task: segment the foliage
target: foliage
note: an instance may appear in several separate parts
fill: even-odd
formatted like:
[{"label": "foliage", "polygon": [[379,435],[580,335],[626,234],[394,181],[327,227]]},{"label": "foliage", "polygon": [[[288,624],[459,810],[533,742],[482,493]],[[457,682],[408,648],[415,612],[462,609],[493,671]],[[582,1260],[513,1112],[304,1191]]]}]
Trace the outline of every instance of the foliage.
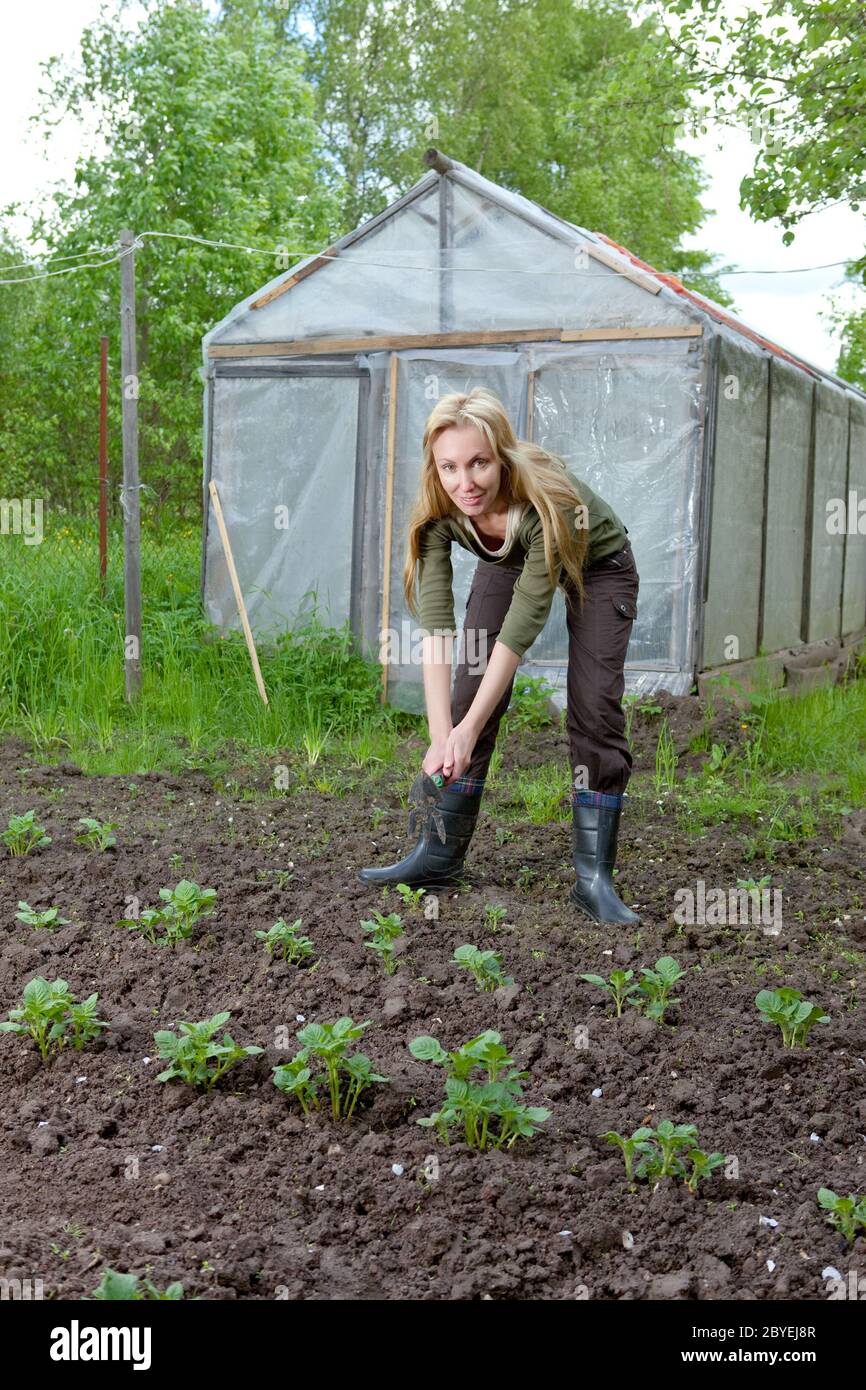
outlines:
[{"label": "foliage", "polygon": [[189,937],[198,922],[213,913],[217,895],[214,889],[201,889],[194,881],[182,880],[173,888],[161,888],[159,892],[163,905],[159,908],[144,908],[138,918],[121,919],[116,925],[134,931],[140,931],[151,944],[173,947],[181,940]]},{"label": "foliage", "polygon": [[51,930],[56,926],[69,924],[69,920],[60,916],[60,909],[56,907],[48,908],[40,911],[32,908],[24,901],[19,901],[15,919],[35,928]]},{"label": "foliage", "polygon": [[[12,354],[16,321],[1,331],[0,351],[7,364],[0,385],[0,472],[6,473],[6,456],[29,474],[21,483],[55,505],[74,506],[91,486],[97,449],[98,334],[109,335],[109,361],[119,361],[119,276],[113,256],[120,228],[226,240],[239,249],[213,250],[189,240],[145,239],[136,255],[140,429],[145,483],[171,520],[198,512],[201,431],[200,338],[230,307],[298,258],[330,238],[335,216],[329,162],[315,123],[314,93],[304,75],[300,46],[277,34],[260,4],[246,7],[242,22],[230,22],[202,0],[147,0],[138,19],[107,9],[82,32],[79,56],[46,64],[37,126],[46,136],[65,115],[85,116],[86,135],[70,185],[57,187],[48,205],[33,210],[33,236],[45,242],[48,257],[77,256],[105,266],[15,288],[18,322],[28,326]],[[110,432],[119,439],[120,389],[110,391]],[[17,247],[10,260],[25,259]]]},{"label": "foliage", "polygon": [[102,852],[117,845],[116,837],[113,833],[118,827],[116,823],[110,822],[100,822],[97,818],[86,817],[79,819],[79,823],[83,828],[82,832],[76,838],[76,842],[84,845],[88,848]]},{"label": "foliage", "polygon": [[843,1236],[851,1244],[858,1234],[857,1227],[866,1229],[866,1197],[852,1194],[843,1199],[830,1189],[822,1187],[818,1191],[817,1198],[819,1205],[829,1213],[827,1219]]},{"label": "foliage", "polygon": [[[547,1108],[527,1106],[522,1103],[523,1082],[529,1074],[516,1068],[498,1032],[487,1030],[452,1052],[446,1052],[433,1036],[418,1036],[410,1043],[409,1050],[416,1059],[444,1066],[446,1070],[445,1102],[441,1110],[428,1117],[420,1117],[416,1123],[426,1127],[434,1127],[445,1143],[449,1144],[449,1130],[456,1125],[462,1125],[466,1143],[477,1149],[511,1147],[518,1138],[531,1138],[551,1114]],[[480,1070],[485,1080],[474,1080],[472,1074]]]},{"label": "foliage", "polygon": [[470,972],[475,980],[478,991],[491,992],[502,986],[514,984],[513,978],[502,974],[502,956],[490,949],[483,951],[471,944],[465,944],[455,949],[453,958],[454,963]]},{"label": "foliage", "polygon": [[656,793],[659,797],[672,792],[676,789],[676,768],[678,764],[678,757],[667,718],[664,718],[657,739],[655,754],[654,782]]},{"label": "foliage", "polygon": [[[748,126],[754,146],[754,167],[741,183],[741,203],[757,220],[781,223],[785,245],[793,243],[796,227],[813,211],[842,202],[856,212],[864,203],[866,164],[862,131],[866,117],[866,90],[858,77],[866,65],[866,37],[861,0],[836,0],[831,4],[805,0],[778,0],[732,8],[722,0],[667,0],[669,18],[679,21],[676,32],[669,33],[671,48],[686,60],[698,89],[710,97],[714,119],[721,125]],[[866,388],[866,313],[837,312],[835,322],[844,325],[844,346],[837,371]],[[866,279],[866,253],[848,266],[848,279]]]},{"label": "foliage", "polygon": [[35,811],[31,810],[21,815],[12,815],[9,819],[6,829],[0,834],[0,838],[6,845],[12,857],[24,857],[36,849],[51,843],[51,837],[46,834],[44,826],[36,824]]},{"label": "foliage", "polygon": [[184,1297],[183,1285],[178,1281],[167,1286],[164,1292],[160,1292],[148,1278],[140,1279],[135,1274],[118,1272],[106,1267],[102,1273],[99,1285],[93,1290],[92,1298],[103,1301],[141,1301],[145,1300],[178,1301]]},{"label": "foliage", "polygon": [[232,1015],[227,1010],[197,1023],[178,1021],[179,1034],[164,1029],[154,1034],[159,1057],[169,1061],[171,1065],[156,1076],[158,1081],[181,1080],[188,1084],[210,1090],[223,1075],[245,1057],[260,1054],[264,1049],[254,1045],[244,1047],[237,1044],[227,1031],[219,1042],[215,1036]]},{"label": "foliage", "polygon": [[381,667],[358,652],[347,621],[342,630],[328,627],[319,612],[306,612],[293,629],[258,650],[271,704],[264,708],[249,680],[249,659],[242,634],[215,635],[201,611],[199,596],[200,528],[178,526],[158,539],[146,535],[142,548],[143,628],[143,682],[140,700],[132,705],[125,700],[123,664],[123,559],[120,538],[110,534],[108,577],[104,592],[99,581],[98,539],[93,526],[79,524],[50,509],[42,546],[4,545],[0,579],[0,727],[26,738],[42,756],[72,758],[86,773],[138,775],[154,770],[220,769],[230,731],[234,758],[240,748],[284,756],[287,747],[299,747],[310,706],[326,711],[335,742],[361,737],[390,762],[402,731],[417,727],[418,717],[381,702]]},{"label": "foliage", "polygon": [[399,963],[398,959],[395,955],[395,943],[405,933],[400,916],[395,913],[385,915],[374,909],[373,918],[361,921],[362,931],[371,934],[372,939],[363,943],[365,947],[374,951],[381,959],[388,975],[394,974]]},{"label": "foliage", "polygon": [[22,1005],[9,1011],[9,1020],[0,1024],[0,1031],[32,1036],[44,1062],[52,1049],[61,1051],[68,1040],[76,1050],[81,1050],[85,1044],[99,1036],[100,1030],[109,1026],[106,1022],[96,1018],[97,993],[91,994],[85,1001],[76,1002],[66,981],[58,978],[50,982],[39,975],[30,980],[24,988]]},{"label": "foliage", "polygon": [[517,673],[514,679],[511,701],[504,717],[505,733],[545,728],[552,723],[549,707],[549,700],[551,688],[542,678],[531,677]]},{"label": "foliage", "polygon": [[396,891],[401,897],[407,910],[417,910],[423,896],[427,893],[427,889],[423,887],[419,887],[415,889],[404,883],[396,884]]},{"label": "foliage", "polygon": [[[400,7],[383,0],[231,0],[214,7],[201,0],[146,0],[140,19],[131,22],[127,5],[104,13],[82,33],[79,55],[46,64],[36,128],[46,139],[67,114],[86,115],[85,136],[71,184],[56,189],[47,208],[32,209],[33,237],[45,243],[47,257],[76,256],[104,267],[4,288],[6,314],[0,317],[0,469],[17,489],[74,509],[87,495],[96,448],[96,337],[108,334],[112,364],[119,358],[117,237],[120,227],[235,244],[217,249],[186,240],[144,239],[136,256],[143,481],[160,515],[190,516],[199,503],[200,336],[234,305],[286,267],[368,219],[419,180],[433,120],[465,162],[583,226],[598,226],[662,269],[685,272],[690,285],[727,303],[702,251],[681,249],[682,234],[696,232],[702,217],[700,166],[677,145],[677,121],[689,105],[690,81],[653,17],[636,24],[627,0],[536,0],[531,6],[488,0],[415,0]],[[7,229],[0,250],[10,266],[27,258]],[[111,391],[110,431],[119,436],[120,390]]]},{"label": "foliage", "polygon": [[[373,1071],[369,1057],[362,1053],[348,1053],[349,1044],[359,1038],[370,1025],[369,1021],[356,1025],[350,1017],[342,1017],[333,1023],[308,1025],[296,1035],[303,1048],[289,1064],[274,1068],[274,1084],[286,1093],[296,1095],[307,1115],[311,1104],[318,1108],[317,1088],[319,1084],[327,1084],[333,1119],[351,1118],[361,1094],[373,1084],[386,1082],[390,1079]],[[324,1075],[314,1078],[308,1064],[309,1058],[319,1058],[325,1065]]]},{"label": "foliage", "polygon": [[762,990],[756,996],[755,1003],[764,1021],[780,1026],[784,1046],[788,1048],[805,1047],[807,1035],[816,1023],[826,1023],[830,1021],[821,1007],[805,1001],[800,991],[790,987],[780,987],[773,990]]},{"label": "foliage", "polygon": [[303,920],[299,918],[290,924],[280,917],[268,931],[256,930],[256,937],[264,941],[269,954],[273,956],[275,949],[279,949],[282,959],[292,964],[298,964],[303,959],[312,955],[314,951],[313,943],[307,938],[298,934]]},{"label": "foliage", "polygon": [[611,972],[610,977],[607,981],[601,976],[594,974],[581,974],[579,978],[600,988],[610,995],[615,1005],[617,1018],[622,1015],[623,1004],[628,1000],[629,996],[637,992],[639,987],[637,983],[631,984],[634,972],[630,969],[626,971],[617,969]]},{"label": "foliage", "polygon": [[718,1152],[708,1154],[696,1147],[698,1132],[696,1126],[689,1124],[676,1124],[669,1120],[662,1120],[655,1129],[644,1126],[635,1131],[629,1139],[613,1130],[598,1136],[619,1147],[624,1157],[627,1181],[631,1182],[633,1175],[652,1182],[667,1177],[681,1178],[692,1193],[696,1193],[699,1182],[725,1163],[725,1155]]},{"label": "foliage", "polygon": [[507,914],[507,910],[503,905],[485,904],[484,910],[485,924],[494,934],[498,929],[500,924]]},{"label": "foliage", "polygon": [[644,995],[644,1002],[632,1001],[644,1009],[647,1017],[663,1022],[666,1009],[681,1001],[670,996],[670,991],[678,980],[687,973],[671,956],[665,956],[656,961],[654,969],[643,967],[640,972],[643,977],[638,987],[639,992]]}]

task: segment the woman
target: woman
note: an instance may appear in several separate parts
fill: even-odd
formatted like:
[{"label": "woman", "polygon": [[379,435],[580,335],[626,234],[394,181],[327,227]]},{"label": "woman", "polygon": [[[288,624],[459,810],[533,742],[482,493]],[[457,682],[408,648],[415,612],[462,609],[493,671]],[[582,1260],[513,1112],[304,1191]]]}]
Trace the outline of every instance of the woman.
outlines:
[{"label": "woman", "polygon": [[[428,775],[441,771],[444,789],[426,821],[414,850],[396,865],[358,871],[366,883],[442,885],[459,877],[476,823],[485,779],[502,717],[509,704],[517,666],[544,626],[558,585],[565,594],[569,645],[567,680],[567,728],[572,764],[572,851],[576,880],[569,898],[596,922],[637,923],[640,919],[620,901],[612,881],[622,803],[632,766],[622,705],[625,657],[635,616],[639,580],[626,529],[611,507],[566,469],[563,461],[535,444],[517,439],[501,401],[491,391],[479,388],[440,398],[426,422],[419,495],[410,514],[404,588],[407,605],[422,627],[425,696],[431,742],[421,766]],[[451,694],[451,653],[455,631],[451,555],[454,540],[479,558],[467,603],[453,698]],[[414,595],[417,563],[420,615]]]}]

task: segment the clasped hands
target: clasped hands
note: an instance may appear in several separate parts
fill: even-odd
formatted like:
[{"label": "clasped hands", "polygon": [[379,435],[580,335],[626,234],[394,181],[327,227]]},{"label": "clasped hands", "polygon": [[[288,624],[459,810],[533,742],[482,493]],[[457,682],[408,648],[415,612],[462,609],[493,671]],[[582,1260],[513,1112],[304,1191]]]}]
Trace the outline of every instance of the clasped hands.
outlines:
[{"label": "clasped hands", "polygon": [[433,739],[422,762],[422,770],[430,775],[440,770],[446,784],[461,777],[470,763],[478,737],[478,730],[464,718],[446,734]]}]

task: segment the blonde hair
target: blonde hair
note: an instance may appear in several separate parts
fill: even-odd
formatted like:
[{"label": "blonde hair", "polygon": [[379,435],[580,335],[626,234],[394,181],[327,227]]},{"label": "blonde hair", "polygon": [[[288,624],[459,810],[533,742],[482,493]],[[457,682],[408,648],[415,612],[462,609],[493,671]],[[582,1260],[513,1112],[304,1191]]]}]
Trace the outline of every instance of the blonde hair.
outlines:
[{"label": "blonde hair", "polygon": [[586,508],[575,486],[567,475],[564,460],[532,442],[517,439],[502,401],[487,388],[476,388],[467,393],[454,392],[439,399],[428,417],[423,437],[423,460],[418,493],[409,514],[406,557],[403,575],[404,596],[410,613],[419,616],[415,597],[417,563],[420,553],[420,532],[429,522],[458,514],[441,484],[432,446],[441,431],[450,426],[474,425],[483,435],[501,464],[500,494],[508,503],[523,502],[533,505],[542,522],[547,570],[552,584],[557,585],[561,568],[573,580],[582,607],[584,596],[582,573],[589,544]]}]

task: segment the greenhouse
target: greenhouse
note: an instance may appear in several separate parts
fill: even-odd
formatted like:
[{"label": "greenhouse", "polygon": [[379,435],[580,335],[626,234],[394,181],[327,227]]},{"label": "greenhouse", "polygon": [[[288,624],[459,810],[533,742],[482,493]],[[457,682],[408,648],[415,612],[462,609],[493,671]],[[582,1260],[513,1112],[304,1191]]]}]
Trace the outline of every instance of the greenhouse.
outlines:
[{"label": "greenhouse", "polygon": [[[855,500],[866,496],[866,393],[767,339],[716,304],[639,260],[608,237],[571,224],[434,149],[427,151],[425,176],[390,206],[321,253],[297,262],[234,308],[203,340],[205,388],[203,594],[207,615],[221,630],[239,627],[238,612],[207,486],[216,484],[253,633],[262,641],[293,626],[313,606],[335,628],[348,621],[361,650],[383,663],[384,696],[406,709],[423,710],[422,667],[413,657],[418,630],[402,596],[405,523],[418,482],[424,422],[439,395],[483,385],[500,395],[519,435],[549,448],[613,506],[628,527],[640,575],[639,605],[625,670],[628,691],[688,693],[704,672],[746,671],[754,658],[767,653],[777,686],[802,669],[839,668],[863,640],[866,627],[866,547]],[[547,623],[519,669],[546,678],[564,700],[567,641],[563,593],[558,590]],[[456,545],[452,555],[457,622],[465,606],[476,557]]]}]

